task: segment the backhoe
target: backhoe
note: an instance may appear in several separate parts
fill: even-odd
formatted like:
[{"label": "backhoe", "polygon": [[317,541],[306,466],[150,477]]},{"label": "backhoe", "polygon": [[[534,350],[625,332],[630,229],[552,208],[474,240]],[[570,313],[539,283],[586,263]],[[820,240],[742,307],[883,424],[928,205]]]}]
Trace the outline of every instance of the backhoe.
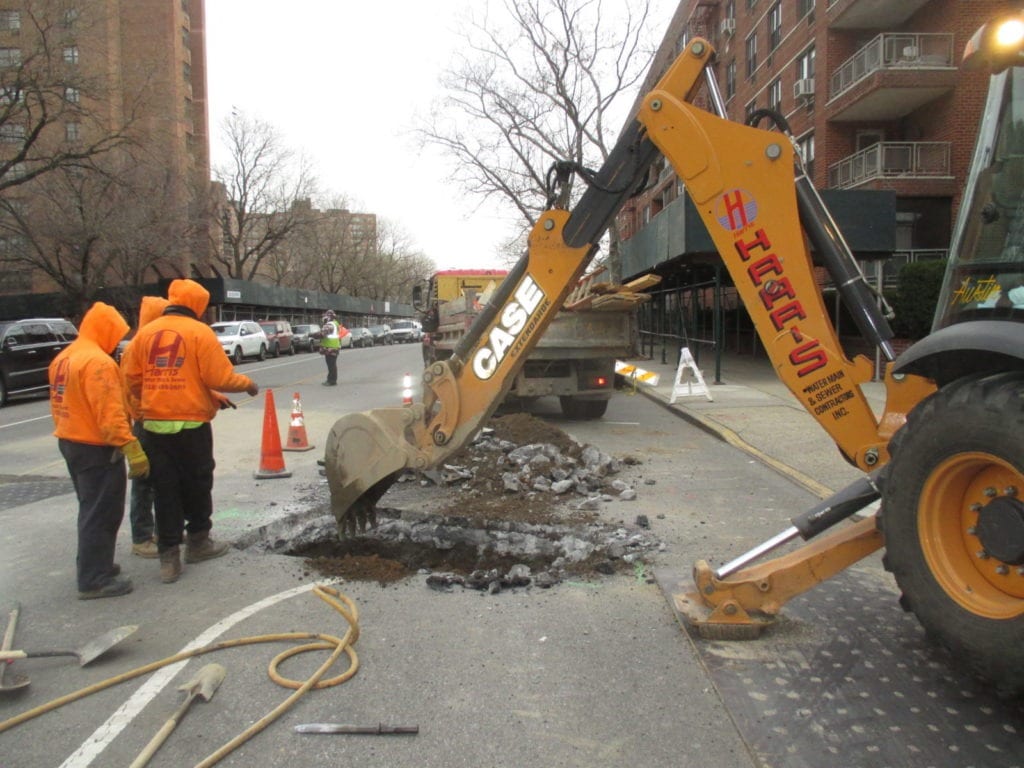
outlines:
[{"label": "backhoe", "polygon": [[[626,201],[642,186],[649,167],[662,155],[671,163],[701,215],[780,378],[864,477],[793,520],[786,530],[715,571],[702,561],[694,568],[695,592],[675,597],[699,628],[737,637],[766,625],[786,601],[884,546],[884,561],[902,592],[902,602],[935,638],[1004,695],[1024,692],[1024,382],[1024,95],[1024,13],[1014,13],[983,26],[968,44],[964,64],[990,68],[990,88],[932,333],[894,360],[889,325],[879,303],[801,164],[782,116],[756,113],[748,126],[729,121],[710,65],[715,51],[705,39],[693,38],[651,91],[599,172],[583,174],[590,184],[571,212],[553,206],[537,220],[525,253],[447,360],[434,362],[423,372],[423,402],[343,416],[331,429],[325,457],[334,513],[342,537],[375,524],[374,505],[402,470],[434,468],[463,446],[489,418],[537,341],[591,261],[603,234]],[[861,331],[885,359],[886,408],[877,418],[859,387],[875,373],[871,361],[845,356],[814,277],[812,248]],[[818,535],[880,498],[879,512]],[[763,556],[798,539],[807,541],[766,562]],[[559,189],[550,189],[550,200],[564,198]]]}]

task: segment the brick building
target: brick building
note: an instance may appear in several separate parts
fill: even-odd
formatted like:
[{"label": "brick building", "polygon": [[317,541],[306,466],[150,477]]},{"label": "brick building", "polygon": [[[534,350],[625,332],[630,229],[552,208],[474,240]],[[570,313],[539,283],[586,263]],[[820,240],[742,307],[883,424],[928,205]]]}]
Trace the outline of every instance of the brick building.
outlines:
[{"label": "brick building", "polygon": [[[895,195],[895,251],[884,265],[885,282],[891,286],[900,266],[910,260],[944,258],[966,176],[987,85],[987,74],[961,71],[958,63],[967,39],[986,20],[1007,6],[997,0],[732,0],[683,0],[676,12],[644,89],[653,85],[685,41],[701,35],[717,48],[716,75],[731,119],[742,121],[756,109],[770,108],[785,116],[817,188],[828,190],[891,190]],[[670,168],[662,170],[657,185],[628,205],[619,220],[625,239],[639,233],[682,192]]]}]

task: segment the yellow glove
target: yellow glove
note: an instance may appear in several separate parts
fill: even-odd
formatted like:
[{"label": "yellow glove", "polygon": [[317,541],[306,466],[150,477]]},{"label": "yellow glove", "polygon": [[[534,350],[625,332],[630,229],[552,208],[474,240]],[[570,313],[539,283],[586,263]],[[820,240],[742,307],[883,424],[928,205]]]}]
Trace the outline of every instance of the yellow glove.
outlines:
[{"label": "yellow glove", "polygon": [[133,440],[119,448],[127,459],[129,465],[128,478],[136,478],[148,476],[150,469],[150,463],[143,449],[139,440]]}]

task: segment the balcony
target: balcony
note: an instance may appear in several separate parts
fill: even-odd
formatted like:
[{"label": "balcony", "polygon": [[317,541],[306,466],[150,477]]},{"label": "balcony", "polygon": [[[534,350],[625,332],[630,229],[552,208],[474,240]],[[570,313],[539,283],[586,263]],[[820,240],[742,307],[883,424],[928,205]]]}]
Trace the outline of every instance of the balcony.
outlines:
[{"label": "balcony", "polygon": [[951,142],[879,142],[843,159],[829,167],[828,183],[830,188],[847,189],[878,179],[924,179],[947,178],[951,176],[950,154]]},{"label": "balcony", "polygon": [[830,29],[881,29],[899,27],[930,0],[828,0],[829,25]]},{"label": "balcony", "polygon": [[877,36],[836,69],[829,80],[829,105],[834,108],[833,120],[842,121],[893,120],[898,119],[953,89],[956,79],[953,51],[953,34],[884,33]]}]

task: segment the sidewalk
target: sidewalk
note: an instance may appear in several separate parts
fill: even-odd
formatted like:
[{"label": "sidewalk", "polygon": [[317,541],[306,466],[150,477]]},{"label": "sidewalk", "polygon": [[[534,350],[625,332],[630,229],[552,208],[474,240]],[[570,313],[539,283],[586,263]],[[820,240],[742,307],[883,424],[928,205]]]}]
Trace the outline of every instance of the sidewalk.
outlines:
[{"label": "sidewalk", "polygon": [[[655,359],[635,359],[626,362],[640,369],[659,374],[659,381],[655,386],[637,385],[637,391],[665,405],[668,409],[773,467],[820,497],[825,498],[863,475],[861,471],[844,460],[830,437],[801,405],[778,377],[767,357],[724,353],[721,365],[721,383],[715,384],[715,363],[712,355],[703,355],[698,365],[712,399],[703,394],[678,396],[674,404],[669,404],[677,374],[676,358],[663,365],[658,355]],[[876,415],[881,413],[885,403],[885,388],[882,382],[870,382],[861,386]]]}]

